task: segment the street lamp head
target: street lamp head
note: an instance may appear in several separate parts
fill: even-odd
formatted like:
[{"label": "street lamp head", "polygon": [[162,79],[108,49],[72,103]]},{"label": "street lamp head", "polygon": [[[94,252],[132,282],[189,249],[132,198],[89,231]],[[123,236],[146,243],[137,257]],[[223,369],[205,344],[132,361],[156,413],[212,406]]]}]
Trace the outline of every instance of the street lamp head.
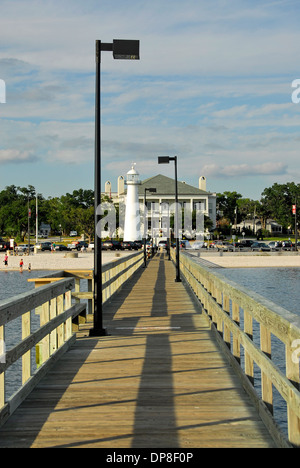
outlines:
[{"label": "street lamp head", "polygon": [[169,164],[170,158],[169,156],[160,156],[162,157],[158,157],[158,164]]},{"label": "street lamp head", "polygon": [[113,40],[113,55],[114,59],[119,59],[138,60],[140,59],[139,50],[139,40]]}]

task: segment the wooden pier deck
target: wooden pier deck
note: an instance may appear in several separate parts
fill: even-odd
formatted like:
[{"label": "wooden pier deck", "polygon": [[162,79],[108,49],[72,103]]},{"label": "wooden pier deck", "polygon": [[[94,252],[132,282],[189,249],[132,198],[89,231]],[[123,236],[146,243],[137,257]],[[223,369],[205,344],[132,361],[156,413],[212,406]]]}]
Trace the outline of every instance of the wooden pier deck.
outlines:
[{"label": "wooden pier deck", "polygon": [[174,282],[175,268],[164,254],[159,254],[151,260],[147,268],[139,270],[105,308],[105,325],[110,335],[97,339],[88,336],[88,331],[82,329],[75,344],[52,369],[0,430],[0,448],[17,447],[141,448],[177,448],[188,449],[201,447],[272,448],[274,444],[251,402],[229,364],[220,352],[201,310],[183,284]]}]

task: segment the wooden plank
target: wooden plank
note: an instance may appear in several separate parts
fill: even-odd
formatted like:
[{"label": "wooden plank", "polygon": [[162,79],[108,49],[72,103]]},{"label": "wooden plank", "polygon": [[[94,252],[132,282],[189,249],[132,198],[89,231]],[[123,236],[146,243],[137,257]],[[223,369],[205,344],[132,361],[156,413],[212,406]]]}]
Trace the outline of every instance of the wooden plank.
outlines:
[{"label": "wooden plank", "polygon": [[60,447],[147,448],[236,447],[275,447],[273,442],[235,374],[221,353],[205,317],[190,296],[183,283],[174,283],[175,270],[172,264],[162,255],[151,260],[147,268],[126,283],[118,294],[104,309],[104,325],[110,334],[100,338],[90,337],[88,328],[81,329],[76,342],[69,352],[54,366],[0,431],[0,447]]}]

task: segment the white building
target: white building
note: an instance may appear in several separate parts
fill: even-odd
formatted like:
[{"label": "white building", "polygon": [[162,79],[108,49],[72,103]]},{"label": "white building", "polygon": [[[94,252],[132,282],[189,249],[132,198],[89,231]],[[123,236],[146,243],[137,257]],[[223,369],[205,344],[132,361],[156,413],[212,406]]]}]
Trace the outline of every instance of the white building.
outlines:
[{"label": "white building", "polygon": [[[141,224],[140,231],[143,238],[145,231],[147,236],[157,238],[168,237],[166,230],[169,226],[167,221],[174,210],[175,202],[175,180],[160,174],[147,179],[134,186],[138,189],[138,198],[140,209],[140,218]],[[211,193],[206,190],[206,178],[203,176],[199,178],[199,188],[178,181],[178,202],[187,215],[190,216],[193,210],[199,210],[213,221],[213,229],[216,225],[216,193]],[[120,203],[120,208],[121,218],[120,223],[119,236],[125,239],[127,235],[123,236],[122,223],[122,205],[126,205],[127,210],[127,198],[130,193],[125,187],[125,180],[123,176],[118,177],[118,193],[111,193],[111,197],[114,203]],[[145,189],[155,188],[157,193],[146,192],[146,201],[147,209],[144,211],[144,203]],[[180,228],[180,235],[194,236],[196,232],[182,232]],[[146,228],[144,231],[144,214],[146,211]],[[110,185],[106,187],[110,189]],[[109,195],[109,193],[104,194]]]},{"label": "white building", "polygon": [[[250,230],[255,234],[260,230],[264,227],[263,226],[260,219],[258,218],[254,218],[256,219],[247,219],[236,225],[232,225],[233,229],[237,229],[238,231],[243,232],[244,228]],[[276,236],[282,235],[282,225],[281,225],[274,220],[270,219],[266,219],[265,229],[270,232],[272,236]]]}]

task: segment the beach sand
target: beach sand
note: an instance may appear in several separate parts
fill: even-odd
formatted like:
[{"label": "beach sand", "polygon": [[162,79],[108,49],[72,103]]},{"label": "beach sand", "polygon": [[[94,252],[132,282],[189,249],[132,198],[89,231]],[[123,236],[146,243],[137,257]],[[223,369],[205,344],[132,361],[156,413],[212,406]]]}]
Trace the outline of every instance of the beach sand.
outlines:
[{"label": "beach sand", "polygon": [[[241,253],[238,252],[234,253],[223,253],[223,256],[218,253],[212,253],[209,252],[200,254],[200,258],[204,259],[218,266],[225,268],[261,268],[284,267],[289,268],[296,267],[300,267],[300,251],[298,254],[291,252],[275,253],[259,253],[255,252]],[[197,257],[197,253],[191,253],[194,255]]]},{"label": "beach sand", "polygon": [[[291,252],[277,253],[258,253],[254,252],[242,253],[238,252],[234,253],[224,253],[222,254],[208,251],[200,253],[200,258],[221,267],[230,268],[289,267],[300,267],[300,252],[297,254]],[[30,264],[32,270],[66,270],[93,269],[94,259],[94,255],[92,252],[78,253],[78,258],[68,258],[65,252],[60,252],[50,253],[46,252],[35,254],[28,256],[8,256],[8,266],[4,266],[4,257],[5,253],[0,253],[0,271],[11,270],[19,270],[19,264],[22,257],[24,264],[24,271],[28,270]],[[114,252],[102,251],[102,258],[103,264],[132,254],[132,252]],[[197,258],[197,251],[189,251],[193,255]]]},{"label": "beach sand", "polygon": [[[44,252],[35,254],[20,256],[8,256],[8,266],[4,266],[4,257],[5,253],[3,252],[0,256],[0,271],[11,270],[19,270],[20,259],[23,259],[24,265],[23,270],[26,271],[29,269],[29,265],[31,266],[31,270],[70,270],[93,269],[94,261],[94,255],[92,252],[78,253],[78,258],[70,258],[66,256],[66,252],[56,252],[52,253]],[[119,253],[103,251],[102,254],[102,260],[103,264],[119,259],[118,254]],[[126,256],[132,253],[127,251],[119,254],[121,256]]]}]

